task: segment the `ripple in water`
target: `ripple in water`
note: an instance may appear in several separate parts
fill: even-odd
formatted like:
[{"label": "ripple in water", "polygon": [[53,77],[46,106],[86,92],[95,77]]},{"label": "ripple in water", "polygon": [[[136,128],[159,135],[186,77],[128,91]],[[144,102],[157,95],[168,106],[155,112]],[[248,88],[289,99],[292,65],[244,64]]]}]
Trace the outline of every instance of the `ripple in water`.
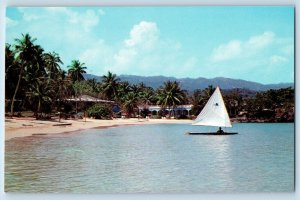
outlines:
[{"label": "ripple in water", "polygon": [[188,131],[208,131],[207,128],[187,125],[152,125],[128,126],[103,129],[94,129],[78,132],[48,136],[35,136],[12,139],[6,142],[5,167],[5,192],[65,192],[88,193],[149,193],[230,192],[294,192],[294,124],[236,124],[233,131],[238,131],[239,135],[225,136],[193,136],[183,135]]}]

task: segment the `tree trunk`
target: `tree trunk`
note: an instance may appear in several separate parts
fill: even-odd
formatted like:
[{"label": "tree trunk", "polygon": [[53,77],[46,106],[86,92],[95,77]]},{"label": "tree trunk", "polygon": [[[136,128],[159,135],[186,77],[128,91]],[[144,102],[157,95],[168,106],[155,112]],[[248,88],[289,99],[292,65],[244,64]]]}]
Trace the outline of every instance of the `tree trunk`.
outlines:
[{"label": "tree trunk", "polygon": [[175,106],[173,106],[172,109],[174,119],[176,119]]},{"label": "tree trunk", "polygon": [[78,108],[77,101],[75,101],[76,107],[76,114],[78,112]]},{"label": "tree trunk", "polygon": [[19,87],[23,72],[23,66],[22,64],[20,72],[19,77],[15,91],[12,99],[11,106],[11,118],[13,117],[14,111],[14,103],[16,96],[16,95],[18,91]]},{"label": "tree trunk", "polygon": [[41,102],[40,97],[38,103],[37,114],[36,119],[39,119],[40,108],[41,106]]}]

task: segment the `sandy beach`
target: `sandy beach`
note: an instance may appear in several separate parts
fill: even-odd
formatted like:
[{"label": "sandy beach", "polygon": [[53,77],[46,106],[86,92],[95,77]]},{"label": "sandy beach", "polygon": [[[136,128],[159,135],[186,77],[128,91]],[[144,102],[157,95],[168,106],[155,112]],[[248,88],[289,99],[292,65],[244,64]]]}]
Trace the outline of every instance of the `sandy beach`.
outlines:
[{"label": "sandy beach", "polygon": [[50,121],[46,121],[38,120],[27,118],[28,119],[22,118],[16,118],[12,119],[5,119],[5,141],[17,137],[22,137],[29,136],[37,134],[56,134],[66,132],[76,131],[86,129],[101,127],[103,128],[116,126],[127,125],[157,124],[185,124],[192,123],[192,120],[187,120],[165,119],[139,119],[135,118],[127,119],[100,120],[92,119],[86,118],[88,119],[72,120],[62,120],[59,122],[58,120]]}]

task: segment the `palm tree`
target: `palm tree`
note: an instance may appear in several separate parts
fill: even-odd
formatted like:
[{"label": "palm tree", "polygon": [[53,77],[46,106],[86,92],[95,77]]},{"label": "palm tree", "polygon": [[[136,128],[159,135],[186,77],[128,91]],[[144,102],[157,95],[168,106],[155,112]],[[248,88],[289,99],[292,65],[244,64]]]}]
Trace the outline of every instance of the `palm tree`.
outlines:
[{"label": "palm tree", "polygon": [[198,115],[203,107],[204,105],[204,99],[202,93],[203,92],[199,89],[195,90],[190,98],[191,102],[192,106],[193,105],[192,109],[192,113],[195,115]]},{"label": "palm tree", "polygon": [[59,69],[58,73],[57,71],[57,76],[55,80],[57,87],[57,93],[58,97],[62,98],[62,99],[66,96],[72,95],[67,93],[71,91],[68,91],[68,87],[72,86],[71,85],[71,80],[67,78],[67,72],[61,69]]},{"label": "palm tree", "polygon": [[224,96],[225,106],[226,104],[227,109],[229,112],[229,116],[231,116],[236,117],[234,116],[238,115],[239,111],[241,111],[242,100],[242,96],[239,94],[239,90],[237,89],[235,90],[233,90],[228,94]]},{"label": "palm tree", "polygon": [[127,93],[124,97],[124,102],[123,106],[124,108],[127,112],[130,117],[134,111],[136,107],[137,109],[139,97],[137,93],[130,91],[132,92]]},{"label": "palm tree", "polygon": [[135,93],[139,93],[144,89],[139,86],[140,85],[135,84],[132,84],[131,87],[131,91],[133,91]]},{"label": "palm tree", "polygon": [[30,65],[28,65],[25,67],[26,73],[24,73],[24,79],[26,83],[27,86],[30,86],[31,82],[32,83],[37,81],[34,79],[38,79],[42,77],[46,77],[47,75],[45,67],[44,52],[43,54],[44,50],[41,46],[37,45],[36,45],[34,49],[35,51],[32,57]]},{"label": "palm tree", "polygon": [[71,64],[72,65],[68,66],[68,72],[71,77],[73,82],[77,81],[81,81],[85,79],[84,78],[82,74],[86,73],[85,69],[87,69],[84,65],[86,64],[84,63],[80,63],[80,61],[78,60],[72,60]]},{"label": "palm tree", "polygon": [[92,91],[92,93],[99,93],[100,91],[99,84],[95,78],[91,79],[88,79],[87,82],[86,80],[88,87],[89,85]]},{"label": "palm tree", "polygon": [[13,95],[14,90],[18,81],[18,77],[16,77],[16,74],[20,71],[18,63],[16,63],[15,57],[15,53],[13,50],[11,45],[10,44],[6,44],[5,49],[5,98],[7,99],[11,99]]},{"label": "palm tree", "polygon": [[42,49],[40,46],[33,44],[37,40],[34,38],[30,38],[32,37],[28,34],[23,35],[22,33],[22,38],[20,39],[15,39],[16,43],[15,48],[16,58],[19,63],[19,72],[17,84],[12,98],[11,105],[11,117],[13,116],[14,112],[14,104],[17,93],[19,89],[21,80],[23,77],[23,73],[25,68],[29,68],[31,66],[33,61],[35,57],[35,54]]},{"label": "palm tree", "polygon": [[204,99],[207,100],[208,100],[213,93],[215,89],[212,85],[209,85],[208,87],[203,90],[204,95]]},{"label": "palm tree", "polygon": [[57,76],[55,80],[56,82],[56,95],[55,99],[58,100],[59,105],[63,99],[67,96],[69,96],[71,95],[67,93],[69,92],[68,87],[69,89],[71,85],[71,81],[69,81],[66,77],[66,71],[60,69]]},{"label": "palm tree", "polygon": [[147,106],[152,104],[153,102],[154,104],[154,97],[155,97],[153,88],[149,87],[145,87],[139,94],[140,99],[139,103],[147,107]]},{"label": "palm tree", "polygon": [[115,99],[115,101],[118,96],[117,95],[117,91],[120,79],[118,78],[117,78],[116,74],[111,73],[113,72],[108,71],[108,74],[103,76],[102,77],[102,90],[105,95],[108,99]]},{"label": "palm tree", "polygon": [[60,70],[60,64],[63,64],[59,56],[56,52],[51,52],[53,53],[48,53],[44,54],[44,59],[46,67],[46,70],[50,78],[53,79],[59,76]]},{"label": "palm tree", "polygon": [[122,101],[122,99],[128,92],[132,91],[131,85],[130,85],[128,81],[120,81],[119,83],[118,81],[117,94],[117,99]]},{"label": "palm tree", "polygon": [[46,78],[47,77],[40,77],[35,79],[35,81],[30,84],[29,90],[27,93],[27,97],[29,101],[33,106],[32,106],[35,112],[36,119],[40,118],[40,113],[44,111],[51,112],[51,108],[53,104],[53,101],[55,97],[57,92],[53,86],[57,83],[55,83],[54,80]]},{"label": "palm tree", "polygon": [[181,89],[178,82],[177,81],[171,82],[173,81],[168,81],[166,82],[165,82],[163,87],[160,88],[159,87],[157,99],[158,98],[157,104],[161,105],[163,109],[164,108],[168,107],[169,111],[172,106],[173,111],[176,106],[179,105],[184,102],[185,94]]},{"label": "palm tree", "polygon": [[57,108],[59,112],[66,112],[66,111],[63,106],[64,104],[64,100],[68,97],[72,96],[74,93],[73,88],[73,84],[71,79],[67,76],[67,72],[61,69],[60,70],[56,79],[55,83],[57,87],[56,88],[56,95],[55,99],[57,104]]},{"label": "palm tree", "polygon": [[90,80],[91,80],[90,78],[87,82],[86,80],[84,81],[77,81],[72,84],[73,88],[75,92],[75,94],[80,94],[78,95],[86,94],[96,97],[97,97],[97,96],[99,92],[98,88],[97,87],[96,82],[95,85],[90,85],[94,83],[89,81]]},{"label": "palm tree", "polygon": [[15,54],[13,50],[12,51],[12,47],[11,45],[7,43],[5,47],[5,72],[7,73],[8,71],[13,65],[15,61]]}]

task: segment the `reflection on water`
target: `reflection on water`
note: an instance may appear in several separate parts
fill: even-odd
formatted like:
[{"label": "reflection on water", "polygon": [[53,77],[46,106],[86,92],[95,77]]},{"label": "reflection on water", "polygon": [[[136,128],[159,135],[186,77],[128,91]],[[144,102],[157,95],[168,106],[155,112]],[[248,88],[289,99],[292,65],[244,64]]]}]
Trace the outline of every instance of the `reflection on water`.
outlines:
[{"label": "reflection on water", "polygon": [[185,125],[149,125],[120,127],[105,129],[94,129],[80,132],[47,136],[36,136],[12,139],[6,142],[5,167],[5,190],[9,192],[73,192],[86,193],[90,192],[97,193],[130,193],[149,192],[153,193],[172,192],[289,192],[294,190],[294,129],[293,124],[236,124],[233,131],[238,131],[239,135],[223,136],[193,136],[185,135],[184,132],[200,130],[207,131],[204,127]]}]

